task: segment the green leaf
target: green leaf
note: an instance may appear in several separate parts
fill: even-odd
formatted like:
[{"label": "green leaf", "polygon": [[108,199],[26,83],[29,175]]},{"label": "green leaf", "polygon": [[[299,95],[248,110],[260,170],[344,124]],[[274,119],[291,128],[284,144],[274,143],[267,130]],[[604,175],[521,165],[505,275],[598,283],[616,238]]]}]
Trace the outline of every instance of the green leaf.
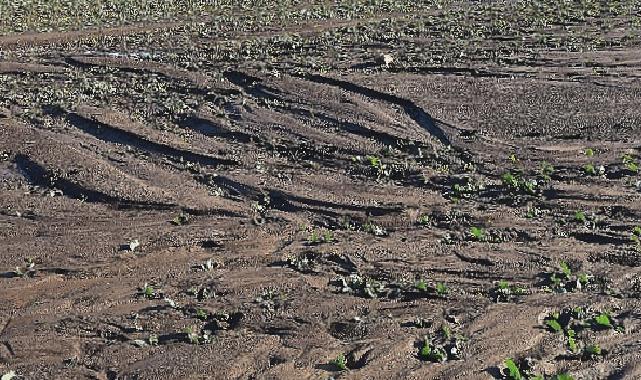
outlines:
[{"label": "green leaf", "polygon": [[574,379],[571,375],[564,373],[562,374],[560,374],[556,375],[555,380],[574,380]]},{"label": "green leaf", "polygon": [[596,174],[596,170],[593,164],[588,164],[584,166],[584,170],[586,174],[590,175],[594,175]]},{"label": "green leaf", "polygon": [[482,228],[473,226],[473,227],[470,228],[470,232],[473,237],[477,240],[480,241],[484,239],[485,235],[485,233],[483,229]]},{"label": "green leaf", "polygon": [[585,352],[589,355],[593,355],[597,356],[602,354],[602,351],[599,345],[591,345],[585,348]]},{"label": "green leaf", "polygon": [[603,313],[597,316],[596,316],[594,320],[597,325],[602,327],[613,328],[613,326],[611,318],[607,313]]},{"label": "green leaf", "polygon": [[559,264],[561,270],[566,277],[567,278],[569,279],[570,278],[572,273],[570,268],[568,264],[566,262],[562,261]]},{"label": "green leaf", "polygon": [[548,327],[553,331],[557,333],[562,331],[562,327],[556,319],[547,319],[545,322]]},{"label": "green leaf", "polygon": [[504,365],[505,365],[508,371],[508,378],[512,380],[523,380],[523,378],[519,369],[515,362],[510,358],[509,358],[504,361]]},{"label": "green leaf", "polygon": [[446,285],[442,283],[438,283],[436,286],[436,290],[438,295],[442,296],[448,293],[448,290]]},{"label": "green leaf", "polygon": [[432,351],[430,344],[426,341],[420,351],[420,356],[426,360],[430,358]]},{"label": "green leaf", "polygon": [[578,350],[578,346],[575,339],[575,334],[574,330],[570,329],[568,329],[566,333],[567,333],[567,338],[568,346],[571,352],[576,353]]},{"label": "green leaf", "polygon": [[338,355],[336,359],[333,360],[329,363],[335,365],[338,370],[342,371],[347,370],[347,363],[344,353],[343,355],[342,353]]},{"label": "green leaf", "polygon": [[443,349],[439,348],[435,348],[432,352],[430,356],[430,360],[436,362],[443,362],[447,359],[447,355],[445,351]]}]

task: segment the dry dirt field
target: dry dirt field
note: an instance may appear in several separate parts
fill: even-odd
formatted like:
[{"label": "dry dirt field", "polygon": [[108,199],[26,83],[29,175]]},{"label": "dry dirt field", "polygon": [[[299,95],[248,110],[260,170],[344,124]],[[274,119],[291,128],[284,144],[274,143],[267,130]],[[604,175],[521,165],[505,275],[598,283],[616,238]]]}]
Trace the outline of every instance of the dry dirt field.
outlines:
[{"label": "dry dirt field", "polygon": [[410,1],[406,0],[296,1],[157,0],[103,1],[23,0],[0,3],[0,376],[6,379],[466,379],[546,380],[641,379],[641,3],[637,1]]}]

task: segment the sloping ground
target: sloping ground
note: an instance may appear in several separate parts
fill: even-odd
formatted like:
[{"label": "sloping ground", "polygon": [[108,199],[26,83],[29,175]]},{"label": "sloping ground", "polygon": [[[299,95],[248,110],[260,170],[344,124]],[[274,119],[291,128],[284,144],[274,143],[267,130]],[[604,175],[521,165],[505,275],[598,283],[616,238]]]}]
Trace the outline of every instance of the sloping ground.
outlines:
[{"label": "sloping ground", "polygon": [[[0,375],[12,370],[25,379],[291,378],[416,379],[502,379],[505,358],[534,362],[535,372],[549,376],[566,371],[576,379],[641,379],[641,247],[632,240],[641,221],[640,133],[639,48],[635,9],[623,2],[583,13],[571,7],[557,14],[548,8],[514,10],[549,23],[549,33],[539,36],[537,26],[526,18],[494,22],[499,3],[458,2],[444,7],[383,8],[380,15],[352,10],[302,19],[268,21],[228,9],[228,20],[139,24],[92,32],[89,37],[66,31],[0,37],[0,235]],[[420,355],[427,341],[448,351],[443,363],[433,355]],[[555,333],[547,320],[557,311],[564,331]],[[388,65],[378,62],[380,53],[393,53],[395,61]],[[330,362],[344,354],[346,371]],[[577,349],[570,345],[568,329],[575,329]],[[564,321],[571,308],[576,315],[574,326]],[[605,312],[610,326],[596,321]],[[604,355],[587,353],[596,344]]]}]

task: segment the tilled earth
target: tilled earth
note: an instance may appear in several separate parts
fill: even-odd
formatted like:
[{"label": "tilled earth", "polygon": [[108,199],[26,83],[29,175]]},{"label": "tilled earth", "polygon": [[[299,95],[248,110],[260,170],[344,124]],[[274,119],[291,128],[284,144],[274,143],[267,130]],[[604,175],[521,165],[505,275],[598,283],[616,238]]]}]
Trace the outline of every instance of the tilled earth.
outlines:
[{"label": "tilled earth", "polygon": [[[638,2],[619,12],[602,4],[589,14],[563,17],[552,9],[549,24],[542,26],[502,8],[523,5],[472,1],[364,12],[338,12],[332,17],[264,18],[262,11],[231,9],[223,19],[213,15],[99,28],[0,35],[0,375],[13,371],[22,379],[502,379],[507,357],[549,378],[562,371],[578,379],[641,379],[641,228],[641,178],[638,167],[641,143],[641,44]],[[572,349],[563,315],[575,313],[576,347]],[[446,352],[444,359],[424,354],[425,342]],[[555,332],[548,321],[558,311],[563,331]],[[603,350],[598,356],[587,353],[595,344]],[[345,370],[332,362],[343,354]],[[605,314],[612,326],[595,322]],[[542,21],[545,9],[531,17]],[[304,14],[294,2],[292,12]]]}]

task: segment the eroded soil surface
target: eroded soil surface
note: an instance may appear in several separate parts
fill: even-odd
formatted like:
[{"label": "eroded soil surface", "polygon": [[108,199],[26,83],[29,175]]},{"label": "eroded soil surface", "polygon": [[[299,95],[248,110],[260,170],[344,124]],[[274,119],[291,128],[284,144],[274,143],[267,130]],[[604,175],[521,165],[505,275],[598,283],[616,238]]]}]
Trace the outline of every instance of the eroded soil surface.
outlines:
[{"label": "eroded soil surface", "polygon": [[[641,178],[638,167],[641,144],[641,12],[638,2],[578,2],[558,4],[546,1],[537,6],[500,2],[342,2],[341,7],[319,1],[307,6],[288,1],[270,18],[271,4],[226,8],[150,22],[114,23],[41,32],[3,30],[0,43],[0,375],[13,370],[24,379],[499,379],[507,358],[535,364],[534,372],[550,378],[561,371],[579,379],[641,379],[641,228]],[[426,339],[434,350],[442,344],[446,359],[422,354]],[[565,323],[563,311],[574,309],[576,324]],[[346,370],[331,362],[343,354]],[[563,331],[555,332],[549,320],[560,322]],[[576,348],[569,343],[570,329],[576,334]],[[589,354],[596,344],[603,353]]]}]

